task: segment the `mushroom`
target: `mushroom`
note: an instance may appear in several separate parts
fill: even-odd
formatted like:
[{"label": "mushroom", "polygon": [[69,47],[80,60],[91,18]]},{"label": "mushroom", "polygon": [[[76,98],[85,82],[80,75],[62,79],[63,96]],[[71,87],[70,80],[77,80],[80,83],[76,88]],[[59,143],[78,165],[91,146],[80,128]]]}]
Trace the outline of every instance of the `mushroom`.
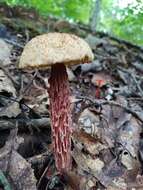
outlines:
[{"label": "mushroom", "polygon": [[53,147],[56,167],[59,172],[71,169],[71,143],[72,123],[71,114],[70,91],[68,78],[65,66],[91,62],[93,59],[93,55],[91,50],[88,44],[82,39],[73,34],[61,33],[49,33],[47,34],[39,35],[27,43],[21,56],[20,61],[19,68],[42,68],[51,67],[51,75],[49,80],[50,88],[48,89],[50,101],[50,114],[51,118],[52,138]]}]

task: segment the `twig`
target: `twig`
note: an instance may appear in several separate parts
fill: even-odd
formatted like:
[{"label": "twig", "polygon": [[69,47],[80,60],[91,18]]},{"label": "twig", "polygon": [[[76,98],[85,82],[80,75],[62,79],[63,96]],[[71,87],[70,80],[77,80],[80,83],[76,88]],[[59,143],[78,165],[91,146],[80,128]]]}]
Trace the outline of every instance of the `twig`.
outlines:
[{"label": "twig", "polygon": [[108,104],[113,106],[117,106],[122,108],[126,110],[124,111],[128,111],[126,112],[130,113],[142,122],[143,122],[143,118],[133,110],[132,109],[128,107],[113,101],[104,101],[99,104],[101,105],[107,105]]},{"label": "twig", "polygon": [[[10,100],[13,102],[16,102],[22,105],[23,104],[28,110],[32,110],[29,106],[24,103],[20,103],[20,98],[14,97],[8,97],[0,94],[0,97],[3,98]],[[9,106],[9,105],[8,104],[8,106]]]},{"label": "twig", "polygon": [[93,104],[97,106],[108,105],[110,105],[120,107],[124,109],[129,113],[130,113],[134,116],[139,120],[142,122],[143,122],[143,118],[137,113],[135,111],[128,107],[118,103],[114,101],[100,100],[94,99],[93,101],[92,99],[85,96],[77,96],[77,98],[82,99],[88,100],[89,101]]},{"label": "twig", "polygon": [[143,97],[130,97],[126,99],[130,100],[139,101],[143,101]]},{"label": "twig", "polygon": [[24,46],[14,41],[4,38],[4,41],[15,46],[20,47],[18,48],[23,48]]},{"label": "twig", "polygon": [[51,158],[49,162],[47,167],[45,169],[39,180],[37,184],[37,188],[39,188],[41,184],[43,178],[47,172],[49,168],[53,163],[53,159]]}]

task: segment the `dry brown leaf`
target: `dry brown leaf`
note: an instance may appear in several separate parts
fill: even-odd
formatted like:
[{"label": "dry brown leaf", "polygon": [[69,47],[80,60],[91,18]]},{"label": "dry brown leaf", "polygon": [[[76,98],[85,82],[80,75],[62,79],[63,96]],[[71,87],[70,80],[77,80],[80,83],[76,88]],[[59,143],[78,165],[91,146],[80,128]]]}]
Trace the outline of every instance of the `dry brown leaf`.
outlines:
[{"label": "dry brown leaf", "polygon": [[5,145],[1,150],[0,148],[0,169],[4,172],[8,173],[8,176],[11,180],[11,184],[13,187],[13,189],[24,190],[36,190],[36,179],[35,179],[33,171],[30,164],[19,154],[17,153],[16,149],[18,145],[17,146],[15,130],[16,129],[12,130],[8,139],[8,140]]},{"label": "dry brown leaf", "polygon": [[141,126],[137,120],[133,117],[131,117],[130,121],[128,121],[121,126],[119,132],[118,131],[118,136],[117,140],[119,144],[120,143],[123,147],[123,149],[127,150],[131,155],[133,158],[137,158],[138,156],[139,146],[139,142],[141,130]]},{"label": "dry brown leaf", "polygon": [[107,166],[106,164],[103,170],[100,174],[99,178],[98,178],[101,183],[102,184],[106,187],[107,187],[112,184],[113,180],[115,180],[115,182],[118,178],[122,177],[122,176],[124,173],[124,168],[120,165],[118,164],[116,159],[113,159],[110,163],[109,162]]},{"label": "dry brown leaf", "polygon": [[83,153],[79,150],[76,148],[74,148],[72,152],[72,155],[77,165],[79,170],[81,171],[85,171],[92,175],[96,177],[101,173],[102,169],[104,166],[104,162],[103,162],[98,158],[93,158],[89,155]]},{"label": "dry brown leaf", "polygon": [[69,186],[70,186],[72,190],[82,190],[81,187],[82,183],[83,185],[83,180],[84,180],[82,176],[78,175],[74,172],[73,171],[69,171],[69,172],[64,173],[64,177],[68,185]]},{"label": "dry brown leaf", "polygon": [[80,148],[85,150],[83,151],[87,151],[90,155],[96,155],[100,153],[100,151],[104,150],[102,149],[107,149],[107,146],[101,142],[100,141],[99,139],[96,139],[82,130],[78,130],[80,131],[74,131],[73,136],[73,141],[75,146],[80,147],[82,147]]}]

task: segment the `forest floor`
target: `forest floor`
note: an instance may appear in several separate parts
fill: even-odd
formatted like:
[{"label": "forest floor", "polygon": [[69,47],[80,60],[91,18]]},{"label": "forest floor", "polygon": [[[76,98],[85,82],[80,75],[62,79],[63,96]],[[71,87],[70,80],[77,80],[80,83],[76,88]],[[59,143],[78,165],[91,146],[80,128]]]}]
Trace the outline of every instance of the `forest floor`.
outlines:
[{"label": "forest floor", "polygon": [[[79,24],[72,24],[65,21],[49,17],[45,20],[39,17],[36,12],[32,10],[28,11],[21,8],[17,8],[13,9],[3,5],[0,8],[0,190],[96,190],[143,190],[143,131],[142,133],[143,120],[143,49],[134,45],[99,32],[95,33],[86,26]],[[37,70],[27,71],[22,71],[18,69],[19,59],[24,46],[33,37],[41,33],[54,32],[70,32],[82,37],[88,42],[92,49],[94,54],[94,61],[90,64],[84,64],[68,68],[68,75],[70,83],[72,104],[73,110],[72,114],[74,131],[72,137],[72,170],[61,175],[56,171],[52,152],[50,123],[49,114],[49,100],[47,90],[48,81],[44,79],[50,76],[50,71]]]}]

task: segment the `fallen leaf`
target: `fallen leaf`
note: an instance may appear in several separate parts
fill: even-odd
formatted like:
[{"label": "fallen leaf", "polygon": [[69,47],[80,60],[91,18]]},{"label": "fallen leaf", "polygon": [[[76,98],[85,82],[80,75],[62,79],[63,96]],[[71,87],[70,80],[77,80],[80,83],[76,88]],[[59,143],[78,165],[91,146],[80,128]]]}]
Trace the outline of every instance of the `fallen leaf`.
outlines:
[{"label": "fallen leaf", "polygon": [[11,63],[10,60],[11,50],[11,46],[7,44],[4,40],[0,38],[0,65],[5,66]]},{"label": "fallen leaf", "polygon": [[66,71],[67,71],[68,76],[68,80],[71,82],[72,81],[76,81],[76,77],[71,69],[67,67]]},{"label": "fallen leaf", "polygon": [[11,101],[13,102],[11,102],[8,104],[1,108],[0,109],[0,116],[3,117],[1,116],[5,116],[9,118],[15,117],[14,118],[21,113],[21,111],[19,107],[19,103],[15,102]]},{"label": "fallen leaf", "polygon": [[133,117],[132,118],[131,116],[130,121],[125,122],[120,128],[120,129],[118,133],[117,142],[122,145],[124,150],[128,150],[126,151],[129,152],[133,158],[137,158],[138,157],[139,145],[139,141],[141,130],[141,126],[137,120]]},{"label": "fallen leaf", "polygon": [[122,168],[122,166],[118,164],[116,159],[113,159],[110,163],[109,162],[107,166],[106,164],[102,171],[98,177],[99,181],[106,187],[107,187],[112,184],[113,180],[115,180],[122,176],[124,174],[124,170],[125,170],[123,166]]},{"label": "fallen leaf", "polygon": [[13,131],[12,129],[9,137],[8,140],[5,145],[1,150],[0,148],[0,167],[2,171],[8,173],[8,177],[11,179],[11,183],[10,184],[12,185],[13,189],[24,190],[36,190],[36,179],[35,179],[33,171],[30,164],[16,151],[17,145],[16,139],[15,128]]},{"label": "fallen leaf", "polygon": [[100,151],[105,150],[103,149],[107,149],[107,146],[104,144],[98,139],[93,137],[82,130],[78,130],[80,131],[74,131],[73,134],[73,138],[74,146],[81,147],[81,149],[82,149],[91,155],[96,155],[100,153]]},{"label": "fallen leaf", "polygon": [[98,158],[93,158],[89,155],[82,153],[81,151],[76,148],[74,148],[72,152],[72,155],[79,169],[80,170],[84,172],[86,172],[98,178],[98,176],[101,172],[104,166],[104,162],[103,162]]},{"label": "fallen leaf", "polygon": [[100,128],[96,126],[100,125],[99,124],[100,120],[99,115],[97,115],[92,112],[88,109],[85,109],[80,115],[78,121],[79,128],[83,129],[85,132],[93,136],[100,136]]},{"label": "fallen leaf", "polygon": [[0,69],[0,92],[7,92],[11,94],[12,96],[16,97],[16,90],[13,85],[12,81],[8,78],[2,69]]}]

